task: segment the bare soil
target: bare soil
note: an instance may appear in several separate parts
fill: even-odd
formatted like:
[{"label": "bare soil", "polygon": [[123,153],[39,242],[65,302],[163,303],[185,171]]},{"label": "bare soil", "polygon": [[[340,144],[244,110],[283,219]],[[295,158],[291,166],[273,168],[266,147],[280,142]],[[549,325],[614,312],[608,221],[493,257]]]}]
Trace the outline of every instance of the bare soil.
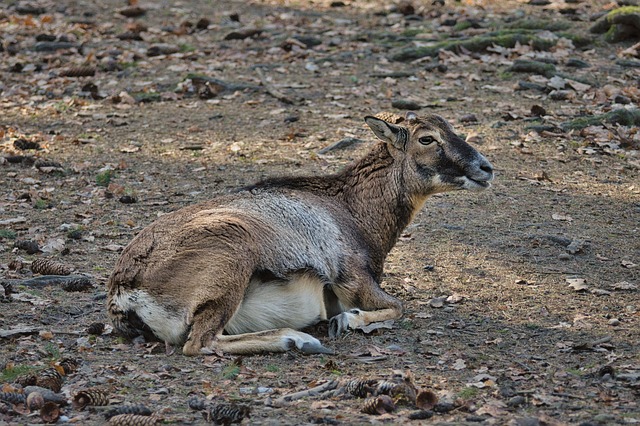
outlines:
[{"label": "bare soil", "polygon": [[[448,69],[428,69],[429,59],[407,63],[388,61],[389,52],[412,41],[416,30],[423,30],[423,44],[443,33],[455,37],[479,34],[523,16],[568,23],[574,33],[588,34],[590,16],[603,10],[604,2],[577,2],[575,15],[560,13],[561,3],[544,7],[515,2],[448,2],[444,7],[416,1],[418,18],[395,13],[391,5],[380,1],[354,2],[335,8],[328,1],[296,2],[191,1],[142,3],[146,15],[129,19],[116,12],[126,6],[118,1],[37,1],[46,11],[31,18],[16,12],[14,2],[1,6],[0,125],[0,221],[5,221],[0,238],[0,275],[5,280],[30,278],[29,262],[44,257],[68,264],[97,283],[89,292],[66,292],[55,286],[39,288],[16,285],[0,304],[0,331],[28,327],[31,331],[0,339],[0,382],[8,391],[18,372],[37,371],[68,357],[82,361],[78,371],[66,377],[61,391],[70,398],[81,389],[98,386],[108,391],[111,405],[143,403],[168,423],[202,423],[202,414],[186,406],[190,396],[250,404],[252,413],[246,424],[349,424],[409,422],[415,406],[378,416],[361,413],[362,398],[312,396],[277,407],[268,401],[336,379],[387,378],[395,371],[411,372],[418,387],[434,390],[442,404],[430,419],[415,422],[442,424],[623,424],[639,422],[640,332],[640,186],[637,129],[610,125],[583,132],[529,132],[533,104],[545,108],[545,124],[558,124],[580,115],[606,112],[619,92],[637,106],[639,69],[616,66],[615,55],[632,44],[608,45],[598,40],[581,50],[571,46],[551,50],[559,71],[594,82],[588,88],[569,89],[568,100],[552,100],[546,92],[514,90],[518,82],[532,76],[507,71],[513,60],[538,54],[525,47],[477,53],[441,53],[440,60]],[[405,301],[406,315],[390,329],[351,332],[337,340],[328,340],[325,324],[309,330],[338,355],[308,356],[292,353],[246,357],[169,355],[155,342],[126,342],[107,329],[97,337],[86,332],[91,323],[106,322],[104,286],[121,248],[156,217],[268,176],[331,173],[364,153],[374,141],[361,118],[391,108],[392,99],[411,99],[451,121],[495,165],[498,177],[490,190],[480,193],[455,193],[433,196],[388,257],[383,287]],[[207,94],[186,79],[190,72],[253,87]],[[104,409],[62,407],[63,419],[83,424],[102,424]],[[52,52],[33,51],[37,34],[63,35],[80,46]],[[42,423],[39,413],[18,414],[4,403],[0,424]],[[295,102],[288,105],[267,92],[255,68],[260,65],[269,85]],[[442,25],[447,18],[480,22],[481,28],[458,29]],[[63,77],[60,71],[84,66],[97,68],[94,76]],[[160,42],[178,46],[175,53],[150,57],[147,50]],[[139,41],[118,39],[137,22],[146,26]],[[347,137],[364,141],[319,155],[319,150]],[[263,30],[250,38],[223,40],[228,34],[249,27]],[[43,251],[32,255],[14,246],[20,241],[36,241]],[[569,57],[591,63],[585,70],[566,66]],[[304,35],[320,43],[316,47],[287,39]],[[19,139],[38,143],[39,150],[19,149]],[[57,162],[53,169],[33,166],[37,159]],[[210,19],[209,29],[195,27],[200,18]],[[17,163],[16,155],[34,157]]]}]

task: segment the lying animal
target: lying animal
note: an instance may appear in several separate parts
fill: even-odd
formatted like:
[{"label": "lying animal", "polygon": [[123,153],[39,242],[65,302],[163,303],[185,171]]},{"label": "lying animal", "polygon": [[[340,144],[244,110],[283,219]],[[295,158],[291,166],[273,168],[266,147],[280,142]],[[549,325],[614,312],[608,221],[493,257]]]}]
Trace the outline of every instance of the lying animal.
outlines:
[{"label": "lying animal", "polygon": [[325,176],[276,178],[165,215],[143,230],[123,251],[108,282],[108,313],[116,329],[130,338],[139,334],[162,340],[167,344],[181,344],[187,356],[219,350],[234,354],[286,351],[295,348],[306,353],[331,353],[317,338],[296,330],[329,319],[329,336],[337,336],[350,328],[401,317],[402,302],[383,291],[379,285],[385,259],[404,229],[432,194],[460,189],[481,190],[489,187],[494,175],[492,165],[479,153],[458,136],[444,119],[436,115],[418,116],[410,111],[405,117],[386,113],[366,117],[365,121],[380,140],[365,156],[336,174]]}]

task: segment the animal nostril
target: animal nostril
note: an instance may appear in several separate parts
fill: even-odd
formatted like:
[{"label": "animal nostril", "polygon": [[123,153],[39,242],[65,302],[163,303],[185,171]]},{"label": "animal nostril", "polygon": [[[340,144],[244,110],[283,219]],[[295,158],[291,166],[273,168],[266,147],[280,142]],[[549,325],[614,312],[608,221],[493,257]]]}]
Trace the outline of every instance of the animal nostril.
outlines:
[{"label": "animal nostril", "polygon": [[493,167],[489,164],[484,164],[480,166],[480,168],[481,170],[487,173],[493,173]]}]

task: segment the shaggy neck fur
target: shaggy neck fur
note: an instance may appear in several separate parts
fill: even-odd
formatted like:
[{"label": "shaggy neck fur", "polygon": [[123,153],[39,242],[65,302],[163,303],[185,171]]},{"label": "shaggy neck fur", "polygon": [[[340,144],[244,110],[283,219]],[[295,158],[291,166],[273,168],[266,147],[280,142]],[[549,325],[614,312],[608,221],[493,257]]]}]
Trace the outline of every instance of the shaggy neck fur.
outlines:
[{"label": "shaggy neck fur", "polygon": [[380,143],[363,158],[350,166],[340,174],[343,180],[342,198],[355,218],[361,234],[365,236],[368,246],[377,250],[370,253],[376,276],[381,275],[384,260],[397,241],[405,227],[408,225],[415,213],[422,205],[414,205],[406,189],[403,177],[403,167],[392,156],[386,144]]},{"label": "shaggy neck fur", "polygon": [[244,189],[281,188],[300,190],[341,199],[348,207],[356,222],[360,233],[369,249],[375,275],[379,277],[382,273],[384,260],[397,241],[401,233],[421,207],[425,197],[408,194],[403,177],[403,165],[396,162],[385,143],[378,143],[368,154],[345,168],[342,172],[328,176],[300,177],[290,177],[269,179]]}]

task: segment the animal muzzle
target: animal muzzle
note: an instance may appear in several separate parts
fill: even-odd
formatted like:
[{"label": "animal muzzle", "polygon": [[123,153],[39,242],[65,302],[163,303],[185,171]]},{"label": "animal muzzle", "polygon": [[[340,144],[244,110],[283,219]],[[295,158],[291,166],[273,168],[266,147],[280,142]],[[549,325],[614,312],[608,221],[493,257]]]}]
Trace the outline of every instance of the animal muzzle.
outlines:
[{"label": "animal muzzle", "polygon": [[463,187],[463,189],[481,190],[490,187],[490,181],[492,181],[494,177],[494,171],[493,167],[489,161],[481,155],[479,154],[477,159],[476,159],[467,166],[465,170],[465,181]]}]

